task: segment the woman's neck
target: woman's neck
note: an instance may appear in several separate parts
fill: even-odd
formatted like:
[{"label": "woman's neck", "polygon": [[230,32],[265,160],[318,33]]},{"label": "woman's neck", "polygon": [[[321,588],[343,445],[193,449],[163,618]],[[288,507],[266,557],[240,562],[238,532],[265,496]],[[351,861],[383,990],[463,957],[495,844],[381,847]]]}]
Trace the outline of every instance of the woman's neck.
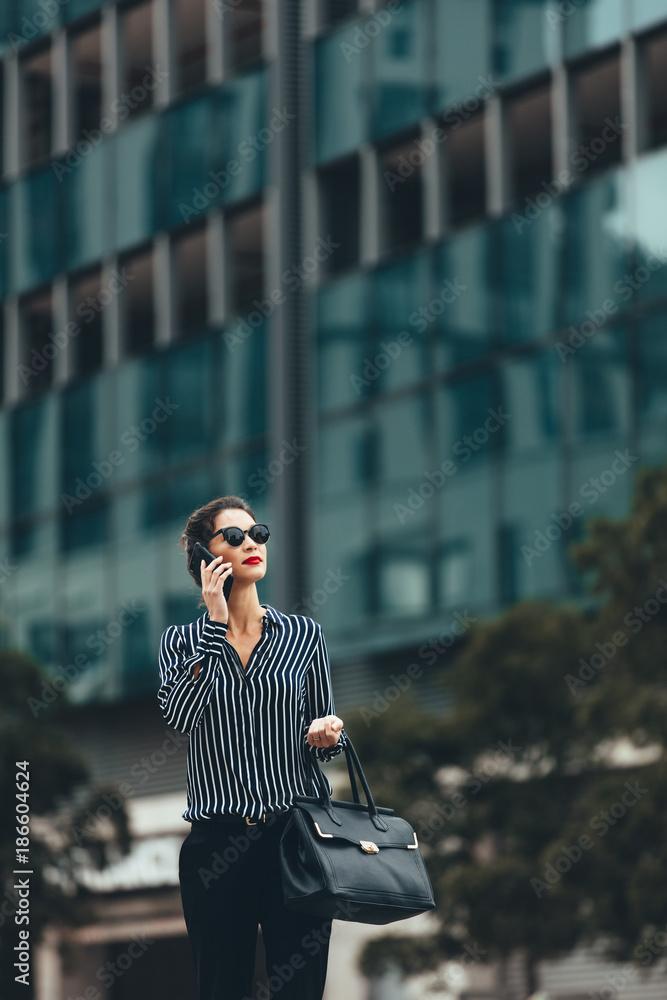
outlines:
[{"label": "woman's neck", "polygon": [[265,613],[265,610],[258,601],[256,592],[253,585],[253,593],[249,592],[245,595],[242,591],[236,594],[236,603],[233,599],[234,595],[233,589],[228,602],[228,632],[230,628],[233,634],[239,636],[255,632],[258,626],[261,626],[261,620]]}]

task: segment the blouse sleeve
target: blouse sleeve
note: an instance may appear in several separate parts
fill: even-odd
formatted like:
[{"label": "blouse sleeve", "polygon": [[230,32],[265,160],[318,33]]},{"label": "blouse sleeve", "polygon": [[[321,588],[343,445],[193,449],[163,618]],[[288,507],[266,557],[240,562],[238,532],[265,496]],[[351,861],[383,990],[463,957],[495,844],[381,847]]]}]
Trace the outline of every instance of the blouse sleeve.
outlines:
[{"label": "blouse sleeve", "polygon": [[338,742],[330,747],[317,747],[308,743],[307,734],[313,719],[335,714],[328,653],[321,625],[317,622],[318,637],[313,662],[306,676],[305,699],[306,720],[303,739],[307,750],[320,761],[326,762],[342,752],[347,742],[347,738],[344,728],[340,731]]},{"label": "blouse sleeve", "polygon": [[[161,638],[159,652],[159,667],[161,684],[157,696],[163,716],[169,725],[180,732],[189,733],[199,725],[205,709],[213,696],[222,650],[222,639],[226,636],[227,624],[208,620],[205,624],[194,653],[189,656],[184,656],[184,639],[181,627],[173,625],[167,628]],[[195,678],[194,667],[200,662],[200,668]]]}]

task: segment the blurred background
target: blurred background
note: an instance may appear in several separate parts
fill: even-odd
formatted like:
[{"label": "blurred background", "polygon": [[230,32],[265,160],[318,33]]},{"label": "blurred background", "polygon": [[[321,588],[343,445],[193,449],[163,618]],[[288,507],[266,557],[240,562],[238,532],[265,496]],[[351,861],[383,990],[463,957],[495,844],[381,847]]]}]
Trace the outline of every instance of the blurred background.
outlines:
[{"label": "blurred background", "polygon": [[[118,0],[4,0],[0,12],[0,365],[0,639],[7,658],[28,657],[34,687],[14,694],[33,734],[59,719],[89,768],[85,785],[123,798],[127,843],[74,880],[90,911],[75,927],[43,911],[33,987],[38,1000],[196,996],[177,882],[178,851],[184,836],[186,740],[168,729],[157,708],[157,648],[164,628],[199,618],[198,595],[177,542],[190,512],[218,495],[238,494],[271,526],[271,557],[259,600],[322,622],[330,654],[336,709],[385,793],[379,725],[410,717],[391,689],[416,660],[415,718],[445,719],[453,700],[438,676],[456,657],[471,625],[532,600],[588,608],[585,577],[568,558],[568,545],[585,537],[585,514],[627,517],[638,471],[667,457],[667,0]],[[480,962],[442,953],[431,980],[357,964],[361,946],[381,933],[424,934],[432,927],[425,916],[385,929],[336,922],[325,1000],[398,1000],[426,996],[522,1000],[540,986],[555,1000],[622,996],[635,1000],[664,997],[666,977],[612,984],[618,965],[565,945],[549,966],[545,947],[527,973],[512,941]],[[343,795],[347,777],[339,759],[327,769]],[[105,984],[98,970],[133,955]],[[416,722],[401,735],[408,749],[422,732]],[[43,788],[43,813],[61,808]],[[500,729],[488,734],[488,746],[513,736]],[[152,942],[139,953],[127,950],[143,934]],[[2,937],[14,945],[15,927],[3,920]],[[436,668],[427,652],[439,636]]]}]

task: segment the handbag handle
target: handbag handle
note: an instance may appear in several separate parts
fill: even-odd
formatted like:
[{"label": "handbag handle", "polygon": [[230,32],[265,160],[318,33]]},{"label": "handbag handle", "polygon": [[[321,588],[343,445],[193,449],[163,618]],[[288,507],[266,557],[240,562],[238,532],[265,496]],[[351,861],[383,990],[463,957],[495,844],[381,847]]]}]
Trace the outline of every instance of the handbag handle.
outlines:
[{"label": "handbag handle", "polygon": [[345,756],[353,795],[353,801],[358,804],[360,803],[360,798],[356,778],[355,772],[351,756],[346,754]]},{"label": "handbag handle", "polygon": [[[365,795],[370,818],[379,829],[387,829],[386,825],[379,815],[366,778],[360,763],[358,756],[348,735],[344,751],[346,755],[352,790],[355,802],[360,802],[353,766],[358,772]],[[314,755],[310,755],[311,765],[316,776],[316,783],[320,788],[321,793],[319,798],[323,807],[332,818],[340,824],[335,815],[331,802],[331,797],[325,782],[323,774]]]},{"label": "handbag handle", "polygon": [[[323,779],[323,774],[319,766],[314,766],[313,770],[315,777],[314,782],[316,795],[320,800],[328,796],[328,791]],[[360,805],[360,799],[359,792],[351,756],[347,754],[345,756],[354,802]],[[314,765],[317,764],[317,759],[314,755],[310,755]],[[349,738],[346,733],[347,741]]]}]

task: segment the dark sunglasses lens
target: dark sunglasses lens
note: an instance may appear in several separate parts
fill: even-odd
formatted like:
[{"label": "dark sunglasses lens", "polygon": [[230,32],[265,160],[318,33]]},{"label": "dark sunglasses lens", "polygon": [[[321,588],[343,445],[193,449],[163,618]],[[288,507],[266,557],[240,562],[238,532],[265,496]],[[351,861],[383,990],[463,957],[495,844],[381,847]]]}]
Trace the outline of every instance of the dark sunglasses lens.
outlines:
[{"label": "dark sunglasses lens", "polygon": [[230,545],[235,546],[241,545],[244,539],[244,534],[237,528],[229,528],[225,535],[226,540]]},{"label": "dark sunglasses lens", "polygon": [[270,534],[268,526],[263,524],[257,524],[250,530],[249,534],[252,539],[259,544],[265,544],[268,540]]}]

